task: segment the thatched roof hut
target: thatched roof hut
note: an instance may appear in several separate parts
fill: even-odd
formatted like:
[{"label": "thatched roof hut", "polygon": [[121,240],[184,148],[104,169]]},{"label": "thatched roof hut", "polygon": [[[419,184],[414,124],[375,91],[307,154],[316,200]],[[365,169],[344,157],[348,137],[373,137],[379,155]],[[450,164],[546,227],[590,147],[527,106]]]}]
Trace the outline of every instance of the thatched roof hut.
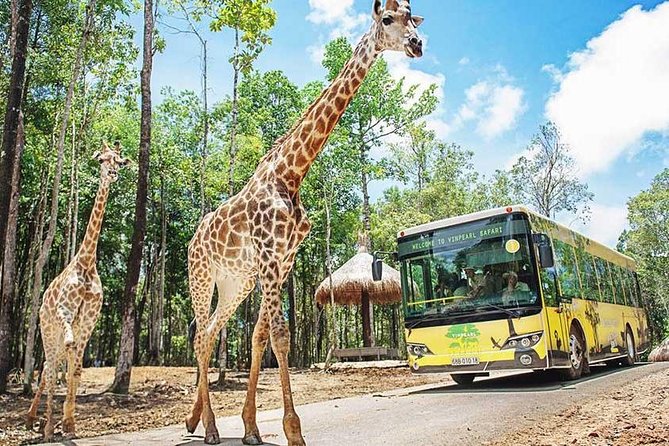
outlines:
[{"label": "thatched roof hut", "polygon": [[669,338],[666,338],[660,345],[651,352],[648,359],[652,362],[656,362],[669,361]]},{"label": "thatched roof hut", "polygon": [[[401,302],[401,284],[399,272],[390,266],[383,264],[383,273],[381,281],[374,281],[372,277],[372,264],[373,256],[368,253],[365,247],[362,243],[359,252],[345,263],[332,274],[332,285],[335,303],[342,305],[361,305],[364,293],[372,304],[389,304]],[[317,288],[315,295],[317,302],[323,305],[330,303],[330,278],[326,277]]]}]

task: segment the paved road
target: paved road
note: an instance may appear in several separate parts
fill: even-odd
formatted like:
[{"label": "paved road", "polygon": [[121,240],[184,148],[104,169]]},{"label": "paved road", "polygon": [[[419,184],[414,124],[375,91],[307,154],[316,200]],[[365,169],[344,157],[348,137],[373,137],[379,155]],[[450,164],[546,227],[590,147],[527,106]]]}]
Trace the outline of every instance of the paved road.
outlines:
[{"label": "paved road", "polygon": [[[415,444],[458,445],[474,445],[508,431],[520,429],[539,419],[560,411],[573,404],[614,388],[619,388],[644,376],[669,368],[669,363],[658,363],[625,369],[601,367],[593,367],[593,374],[589,377],[572,383],[559,383],[542,374],[527,373],[488,378],[465,388],[454,385],[432,385],[305,405],[296,408],[302,420],[303,436],[310,446],[368,445],[403,446]],[[70,441],[62,444],[83,446],[160,445],[202,445],[203,433],[201,425],[193,435],[187,435],[184,426],[178,425],[141,432]],[[266,444],[271,446],[287,444],[282,431],[282,410],[258,412],[258,426]],[[217,424],[224,446],[242,446],[243,425],[240,416],[218,418]]]}]

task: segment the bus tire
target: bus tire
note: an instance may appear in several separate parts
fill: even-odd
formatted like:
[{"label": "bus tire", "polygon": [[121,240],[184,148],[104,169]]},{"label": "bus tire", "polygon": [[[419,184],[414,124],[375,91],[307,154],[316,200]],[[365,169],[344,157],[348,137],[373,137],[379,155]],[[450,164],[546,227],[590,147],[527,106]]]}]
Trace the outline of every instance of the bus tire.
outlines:
[{"label": "bus tire", "polygon": [[628,326],[626,329],[625,345],[626,349],[626,354],[624,358],[622,358],[621,362],[623,366],[628,367],[634,365],[636,358],[636,351],[634,341],[634,337],[632,332]]},{"label": "bus tire", "polygon": [[561,369],[561,375],[564,380],[576,380],[582,376],[587,359],[585,355],[586,349],[584,338],[580,329],[573,323],[570,329],[569,346],[569,357],[571,365],[568,369]]},{"label": "bus tire", "polygon": [[460,385],[467,385],[471,384],[474,380],[476,375],[474,374],[451,374],[451,379],[452,377],[453,381]]}]

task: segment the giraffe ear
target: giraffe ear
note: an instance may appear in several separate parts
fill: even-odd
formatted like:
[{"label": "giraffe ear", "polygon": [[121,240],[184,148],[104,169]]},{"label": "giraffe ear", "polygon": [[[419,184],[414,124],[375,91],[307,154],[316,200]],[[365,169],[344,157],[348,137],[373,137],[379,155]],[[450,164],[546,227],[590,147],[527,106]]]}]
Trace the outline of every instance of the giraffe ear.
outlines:
[{"label": "giraffe ear", "polygon": [[121,146],[120,141],[116,140],[114,143],[114,149],[119,155],[121,152]]},{"label": "giraffe ear", "polygon": [[93,154],[92,158],[100,162],[102,162],[101,157],[101,152],[97,151]]},{"label": "giraffe ear", "polygon": [[412,21],[415,27],[417,27],[421,25],[423,23],[424,19],[422,16],[412,16]]},{"label": "giraffe ear", "polygon": [[381,4],[381,0],[374,0],[373,9],[373,18],[375,21],[379,21],[383,12],[383,10]]},{"label": "giraffe ear", "polygon": [[132,165],[132,161],[130,159],[126,158],[122,158],[120,162],[119,161],[119,165],[123,167],[128,167],[126,166]]},{"label": "giraffe ear", "polygon": [[385,10],[392,11],[397,11],[397,10],[399,7],[398,1],[396,0],[386,0]]}]

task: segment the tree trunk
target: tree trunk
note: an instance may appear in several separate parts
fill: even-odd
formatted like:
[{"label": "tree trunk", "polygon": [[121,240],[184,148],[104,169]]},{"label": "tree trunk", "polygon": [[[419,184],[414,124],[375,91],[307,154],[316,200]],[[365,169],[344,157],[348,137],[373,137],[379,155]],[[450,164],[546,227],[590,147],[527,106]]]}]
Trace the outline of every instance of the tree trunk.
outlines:
[{"label": "tree trunk", "polygon": [[326,258],[327,272],[329,280],[330,292],[330,311],[331,317],[327,324],[330,329],[330,345],[326,357],[325,364],[325,368],[328,369],[336,344],[337,336],[336,313],[332,275],[331,234],[331,219],[329,201],[330,197],[325,196],[324,201],[326,220]]},{"label": "tree trunk", "polygon": [[[20,111],[23,103],[29,28],[32,5],[32,0],[21,0],[19,4],[13,3],[12,17],[15,17],[16,23],[10,39],[13,43],[12,63],[4,121],[2,143],[0,154],[0,178],[10,179],[13,174],[15,163],[19,162],[16,155]],[[0,241],[5,243],[10,204],[12,192],[12,181],[0,181]],[[3,359],[4,337],[10,334],[2,332],[4,327],[0,324],[0,378],[4,378],[4,364]],[[4,250],[0,250],[0,265],[3,265]],[[4,390],[4,383],[0,385],[0,390]]]},{"label": "tree trunk", "polygon": [[160,191],[161,209],[161,239],[160,252],[158,262],[158,273],[159,277],[157,294],[152,300],[150,332],[149,341],[150,339],[150,358],[149,363],[152,365],[160,365],[162,361],[161,355],[162,349],[162,333],[164,300],[165,276],[166,239],[167,225],[167,219],[165,206],[164,185],[164,178],[161,172],[161,187]]},{"label": "tree trunk", "polygon": [[63,260],[63,268],[67,266],[73,257],[71,254],[76,243],[73,239],[72,235],[77,231],[72,229],[75,220],[74,211],[75,182],[76,168],[76,134],[75,123],[73,119],[71,126],[71,142],[72,146],[71,154],[70,177],[70,190],[68,196],[68,202],[67,206],[65,232],[65,246]]},{"label": "tree trunk", "polygon": [[[11,217],[13,196],[19,191],[20,182],[18,177],[20,170],[20,158],[18,154],[22,123],[21,112],[24,96],[24,89],[29,27],[32,8],[32,0],[22,0],[20,4],[16,1],[12,2],[11,12],[12,20],[10,35],[10,45],[12,61],[5,114],[2,143],[0,152],[0,190],[0,264],[0,394],[5,392],[7,375],[12,366],[11,349],[12,329],[11,324],[14,302],[14,287],[15,259],[5,260],[5,252],[14,252],[16,243],[16,228],[15,217]],[[5,283],[11,288],[5,291]]]},{"label": "tree trunk", "polygon": [[135,217],[131,249],[128,260],[123,302],[122,332],[118,360],[113,383],[110,392],[127,394],[129,389],[133,359],[135,298],[139,279],[146,227],[146,211],[148,188],[148,179],[151,138],[151,81],[153,50],[153,35],[154,23],[153,0],[144,0],[144,23],[143,64],[141,72],[141,127],[138,169],[138,184],[135,205]]},{"label": "tree trunk", "polygon": [[209,126],[208,103],[208,90],[207,63],[207,42],[201,38],[198,33],[203,49],[203,64],[202,68],[203,88],[203,136],[200,172],[200,208],[201,213],[199,217],[203,218],[207,211],[208,207],[206,203],[205,189],[206,183],[206,169],[208,153],[208,140]]},{"label": "tree trunk", "polygon": [[[19,124],[17,134],[17,147],[16,151],[17,161],[14,165],[11,179],[12,194],[10,198],[10,204],[4,250],[4,265],[2,277],[1,289],[0,326],[8,328],[6,338],[0,345],[7,349],[6,362],[7,372],[11,367],[11,347],[10,343],[11,333],[17,332],[11,329],[12,321],[11,315],[13,310],[16,292],[16,247],[20,189],[20,161],[25,145],[25,136],[23,122],[23,114],[21,113],[19,119]],[[0,371],[0,392],[5,392],[6,372]],[[4,330],[0,330],[1,336]]]},{"label": "tree trunk", "polygon": [[55,235],[58,216],[58,200],[63,164],[65,140],[74,91],[80,75],[86,45],[94,24],[96,0],[89,0],[86,10],[84,29],[78,46],[65,100],[56,147],[57,159],[51,194],[49,224],[45,240],[42,245],[35,269],[35,275],[32,292],[32,303],[30,320],[26,343],[26,352],[24,360],[24,371],[25,377],[23,393],[27,395],[32,394],[32,388],[31,379],[34,368],[34,355],[33,348],[35,340],[40,299],[42,288],[43,272],[48,260],[49,254]]}]

